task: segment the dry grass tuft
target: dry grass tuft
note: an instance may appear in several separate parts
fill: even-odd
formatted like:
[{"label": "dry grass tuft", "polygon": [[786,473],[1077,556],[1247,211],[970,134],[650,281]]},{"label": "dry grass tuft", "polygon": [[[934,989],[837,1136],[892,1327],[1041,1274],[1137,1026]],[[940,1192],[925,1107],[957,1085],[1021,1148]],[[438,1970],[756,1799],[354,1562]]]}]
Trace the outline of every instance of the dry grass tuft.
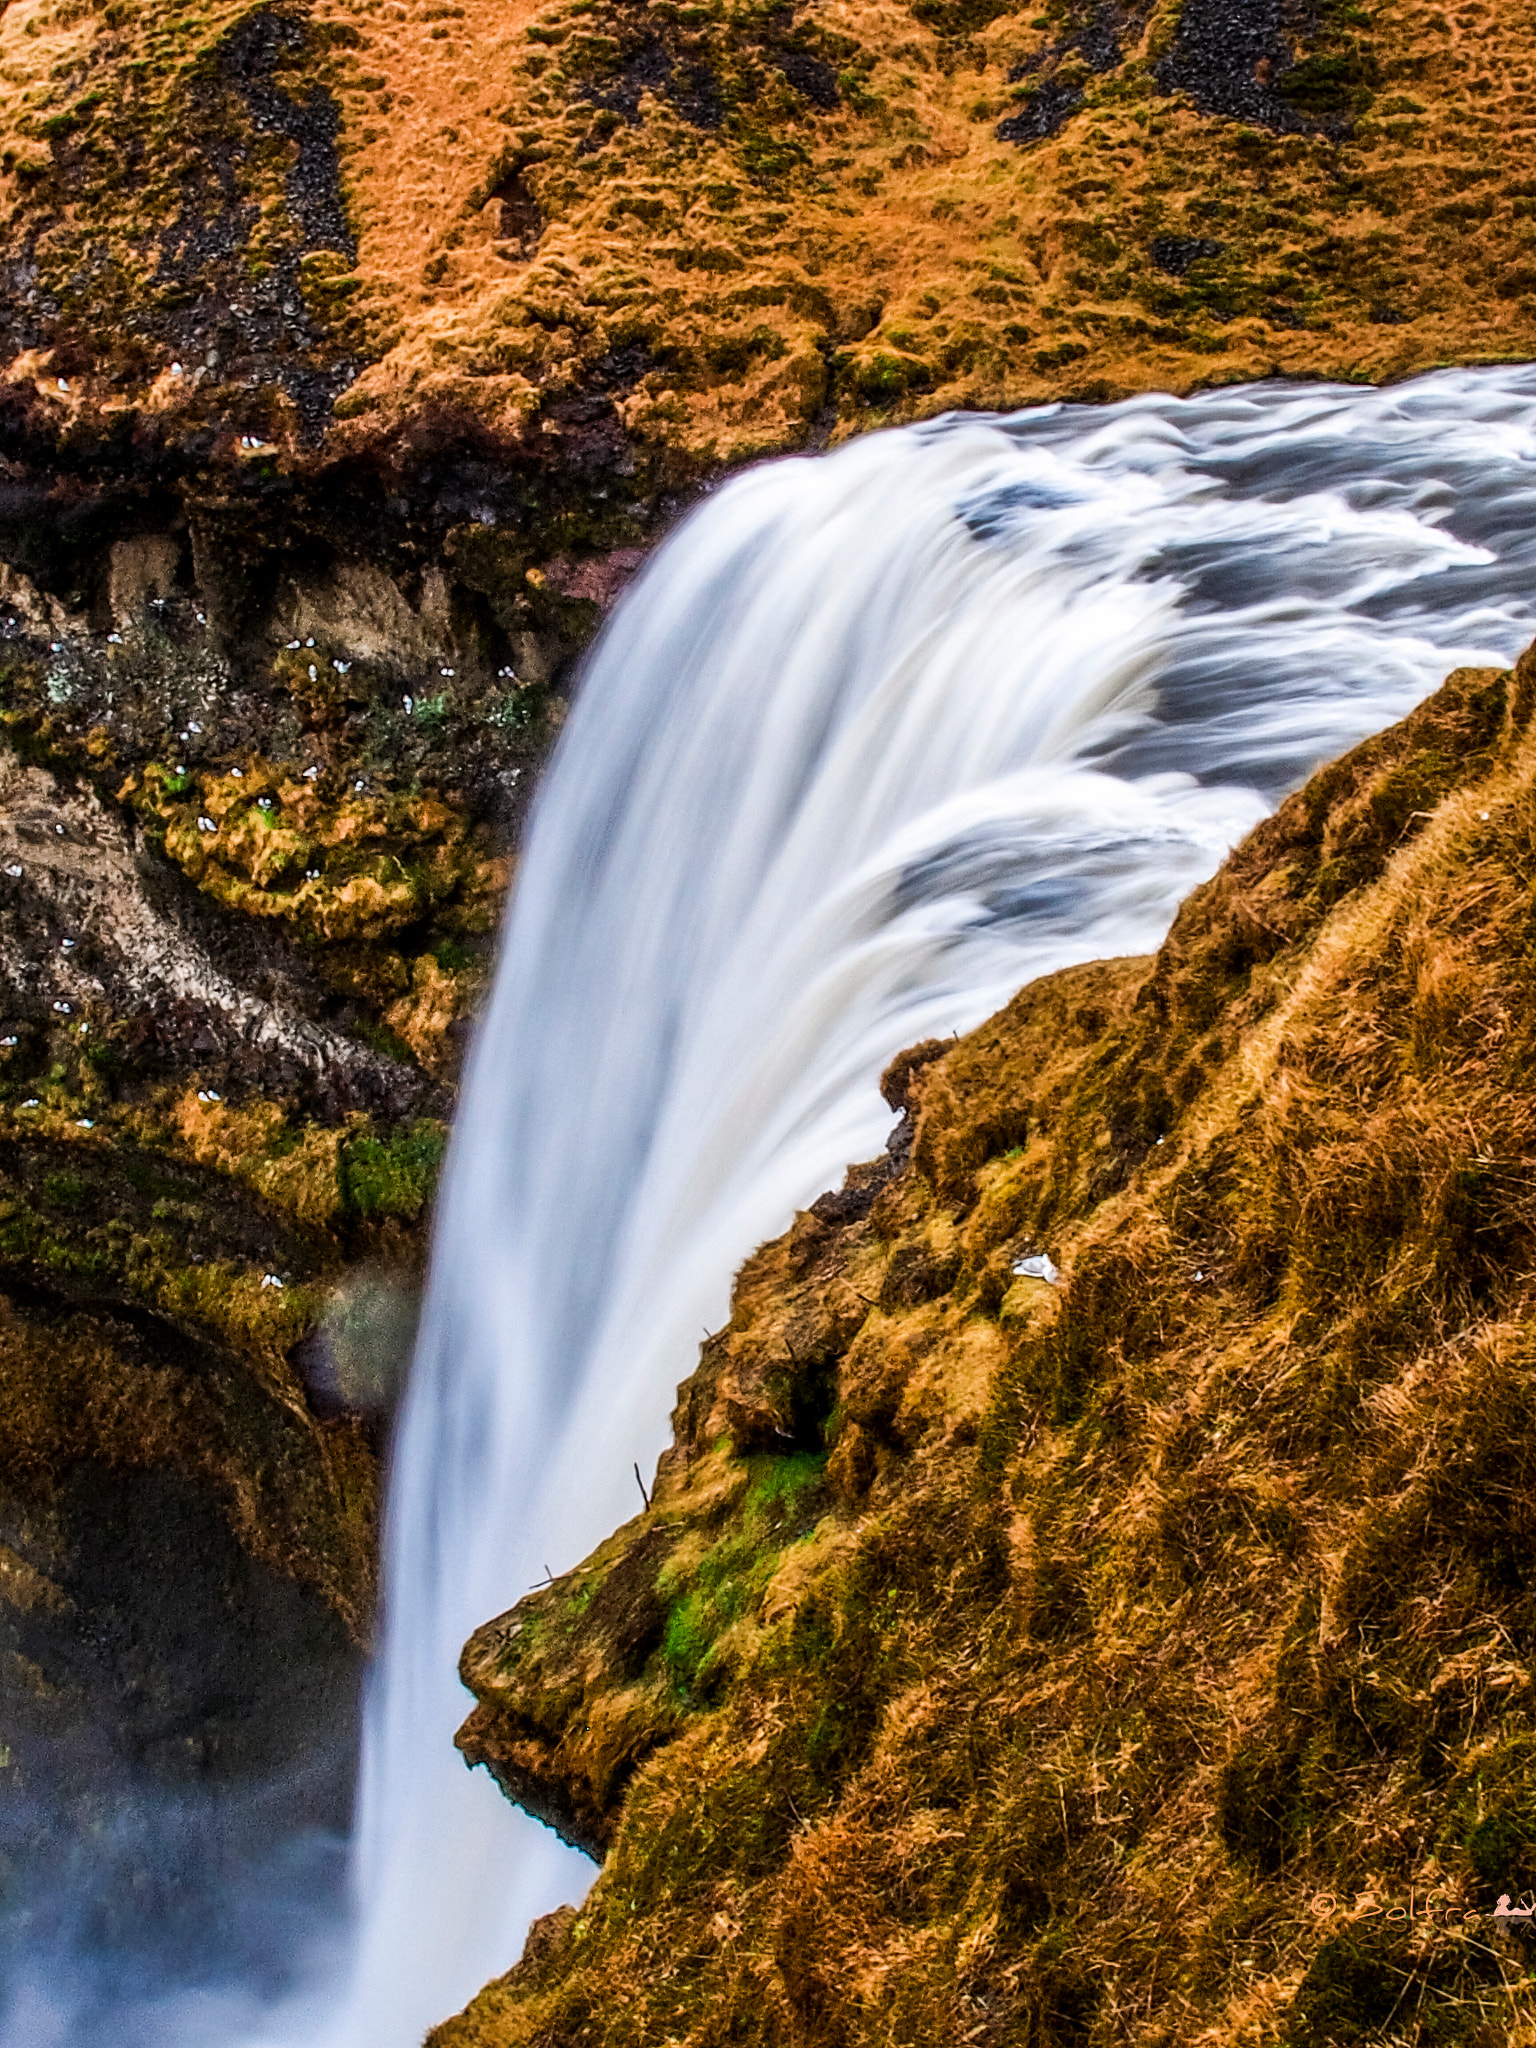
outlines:
[{"label": "dry grass tuft", "polygon": [[[562,1769],[597,1783],[593,1736],[620,1690],[650,1747],[602,1809],[608,1857],[582,1914],[432,2039],[436,2048],[578,2043],[1017,2044],[1485,2044],[1536,2039],[1527,1951],[1487,1918],[1499,1895],[1536,1887],[1536,1130],[1534,655],[1513,672],[1463,672],[1407,721],[1318,775],[1188,901],[1158,957],[1073,970],[1031,987],[967,1041],[892,1078],[912,1117],[911,1168],[893,1177],[857,1174],[742,1270],[731,1315],[683,1392],[652,1509],[593,1561],[611,1573],[667,1531],[652,1648],[622,1666],[580,1614],[580,1574],[481,1634],[468,1656],[483,1754],[539,1702]],[[538,1666],[488,1657],[498,1633],[545,1616]],[[1059,1291],[1011,1270],[1034,1248],[1061,1264]],[[685,1624],[698,1633],[690,1683],[678,1681]]]}]

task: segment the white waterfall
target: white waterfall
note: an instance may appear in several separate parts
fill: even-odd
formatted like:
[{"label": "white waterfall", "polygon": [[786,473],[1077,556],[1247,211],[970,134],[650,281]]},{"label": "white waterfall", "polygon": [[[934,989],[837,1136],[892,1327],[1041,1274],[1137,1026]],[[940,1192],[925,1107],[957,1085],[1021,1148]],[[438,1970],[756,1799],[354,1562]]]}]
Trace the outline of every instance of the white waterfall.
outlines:
[{"label": "white waterfall", "polygon": [[[731,1273],[749,1251],[884,1139],[890,1122],[874,1083],[902,1045],[974,1025],[1025,980],[1071,961],[1153,948],[1180,900],[1276,798],[1322,760],[1404,713],[1458,663],[1507,660],[1536,632],[1536,369],[1439,373],[1387,391],[1283,385],[912,427],[746,473],[714,494],[660,550],[602,633],[539,798],[449,1157],[422,1339],[396,1441],[389,1505],[382,1651],[372,1688],[354,1860],[357,1919],[351,1969],[323,2038],[335,2048],[406,2048],[516,1959],[529,1916],[584,1888],[592,1868],[518,1813],[451,1746],[469,1702],[455,1674],[469,1632],[638,1510],[631,1460],[649,1469],[703,1332],[724,1319]],[[259,2038],[313,2045],[321,2022],[276,2012]],[[174,2038],[224,2048],[236,2034],[204,2016]]]},{"label": "white waterfall", "polygon": [[1536,630],[1536,371],[1503,369],[1437,375],[1386,391],[1280,385],[992,420],[952,418],[755,470],[720,489],[656,555],[599,640],[536,809],[494,989],[467,1078],[443,1193],[423,1336],[399,1436],[389,1509],[384,1647],[374,1689],[356,1856],[361,1920],[356,1972],[341,2038],[352,2048],[404,2048],[516,1958],[529,1916],[582,1889],[591,1869],[464,1768],[450,1742],[468,1704],[454,1671],[466,1635],[638,1509],[631,1459],[654,1460],[702,1332],[723,1320],[732,1269],[887,1132],[875,1077],[903,1044],[975,1024],[1025,980],[1067,962],[1154,947],[1178,902],[1270,804],[1319,762],[1407,711],[1457,663],[1510,659]]}]

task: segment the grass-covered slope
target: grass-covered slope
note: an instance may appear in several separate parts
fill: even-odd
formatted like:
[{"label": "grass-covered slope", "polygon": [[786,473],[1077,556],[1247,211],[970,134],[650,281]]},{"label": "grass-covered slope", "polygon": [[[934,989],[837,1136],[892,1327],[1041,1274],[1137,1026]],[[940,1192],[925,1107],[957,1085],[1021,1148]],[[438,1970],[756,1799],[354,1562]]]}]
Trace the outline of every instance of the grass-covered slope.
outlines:
[{"label": "grass-covered slope", "polygon": [[387,447],[408,467],[446,415],[478,425],[503,451],[656,482],[887,416],[1291,373],[1386,376],[1445,360],[1528,353],[1536,298],[1529,144],[1536,131],[1536,28],[1521,0],[1320,0],[1314,5],[1206,0],[822,0],[784,6],[765,0],[288,0],[165,8],[134,0],[12,0],[0,20],[0,218],[10,385],[67,448],[106,437],[127,457],[183,435],[232,482],[316,446],[338,412],[352,421],[335,450]]},{"label": "grass-covered slope", "polygon": [[[521,1800],[605,1860],[587,1904],[538,1926],[524,1961],[433,2036],[434,2048],[761,2044],[1506,2042],[1536,2039],[1523,1949],[1479,1914],[1536,1883],[1536,1206],[1536,657],[1511,672],[1460,671],[1412,717],[1315,776],[1187,902],[1158,956],[1076,968],[1033,985],[965,1041],[919,1048],[887,1076],[911,1140],[752,1257],[681,1401],[650,1509],[577,1569],[476,1634],[463,1665],[479,1701],[460,1742]],[[1036,1252],[1058,1262],[1059,1285],[1016,1272]]]}]

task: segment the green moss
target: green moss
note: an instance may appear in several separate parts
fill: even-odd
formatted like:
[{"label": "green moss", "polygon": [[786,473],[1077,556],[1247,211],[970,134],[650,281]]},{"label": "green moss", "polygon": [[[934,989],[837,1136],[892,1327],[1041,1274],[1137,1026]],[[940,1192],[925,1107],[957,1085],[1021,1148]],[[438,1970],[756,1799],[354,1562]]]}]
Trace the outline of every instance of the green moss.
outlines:
[{"label": "green moss", "polygon": [[344,1201],[355,1213],[366,1218],[394,1217],[414,1222],[432,1196],[446,1146],[446,1132],[436,1123],[420,1120],[389,1139],[370,1136],[352,1138],[342,1147],[340,1175]]},{"label": "green moss", "polygon": [[546,707],[545,693],[531,687],[521,687],[510,691],[493,701],[487,713],[488,722],[502,731],[531,735],[538,727]]},{"label": "green moss", "polygon": [[352,1027],[359,1038],[389,1059],[408,1065],[415,1063],[414,1055],[409,1045],[385,1024],[369,1017],[360,1016]]},{"label": "green moss", "polygon": [[807,1533],[815,1518],[807,1518],[825,1474],[826,1454],[803,1453],[783,1458],[762,1457],[750,1460],[751,1479],[737,1524],[707,1550],[684,1582],[665,1568],[658,1579],[657,1591],[669,1601],[661,1655],[675,1695],[696,1706],[713,1697],[726,1670],[718,1647],[730,1626],[754,1613],[788,1543]]},{"label": "green moss", "polygon": [[844,352],[834,359],[834,367],[846,381],[848,387],[864,405],[890,406],[909,391],[925,388],[933,380],[929,363],[919,358],[877,345],[857,352]]},{"label": "green moss", "polygon": [[50,1206],[64,1211],[77,1213],[90,1205],[93,1191],[89,1182],[66,1170],[47,1175],[43,1183],[44,1198]]},{"label": "green moss", "polygon": [[1450,1812],[1442,1852],[1454,1853],[1458,1843],[1473,1877],[1490,1893],[1518,1895],[1536,1885],[1536,1735],[1517,1725],[1477,1761],[1473,1775],[1450,1788]]},{"label": "green moss", "polygon": [[0,1258],[22,1262],[37,1256],[45,1238],[45,1231],[41,1219],[29,1210],[22,1208],[11,1208],[8,1213],[0,1214]]},{"label": "green moss", "polygon": [[1369,108],[1380,81],[1380,65],[1370,40],[1354,31],[1370,26],[1370,16],[1346,0],[1331,0],[1321,9],[1323,42],[1279,78],[1279,91],[1303,115],[1316,119],[1362,114]]},{"label": "green moss", "polygon": [[703,1591],[686,1594],[668,1613],[663,1640],[663,1656],[674,1686],[685,1696],[696,1690],[701,1672],[714,1647],[720,1627],[720,1621],[713,1603]]},{"label": "green moss", "polygon": [[827,1460],[826,1452],[803,1451],[780,1458],[762,1458],[749,1461],[753,1476],[744,1511],[749,1528],[762,1526],[772,1522],[776,1528],[794,1518],[808,1503],[811,1495],[824,1479]]},{"label": "green moss", "polygon": [[740,124],[739,147],[743,169],[754,182],[771,186],[781,183],[810,162],[810,154],[803,144],[779,130],[751,127]]},{"label": "green moss", "polygon": [[[680,1699],[695,1705],[712,1696],[724,1672],[715,1650],[723,1633],[736,1621],[754,1609],[771,1576],[778,1551],[764,1548],[750,1537],[728,1533],[707,1551],[693,1573],[692,1584],[668,1607],[662,1642],[662,1656],[672,1688]],[[672,1589],[665,1571],[657,1585],[665,1599]]]}]

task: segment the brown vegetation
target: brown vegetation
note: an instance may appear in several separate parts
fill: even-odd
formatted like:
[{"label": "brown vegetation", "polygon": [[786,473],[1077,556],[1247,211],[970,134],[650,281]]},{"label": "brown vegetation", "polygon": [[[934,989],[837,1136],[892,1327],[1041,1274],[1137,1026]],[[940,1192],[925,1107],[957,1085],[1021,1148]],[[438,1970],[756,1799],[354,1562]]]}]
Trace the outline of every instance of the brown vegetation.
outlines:
[{"label": "brown vegetation", "polygon": [[1428,0],[1227,10],[1209,0],[1047,1],[1035,15],[988,0],[849,0],[797,10],[742,0],[629,7],[612,0],[300,0],[278,7],[223,0],[179,14],[117,0],[15,0],[0,21],[0,179],[12,384],[66,446],[199,429],[192,463],[241,474],[291,462],[341,412],[355,420],[336,448],[388,440],[407,418],[472,420],[530,460],[558,452],[581,469],[680,476],[891,417],[1289,374],[1389,377],[1442,361],[1528,354],[1536,311],[1536,202],[1523,155],[1536,128],[1536,29],[1515,0],[1442,9]]},{"label": "brown vegetation", "polygon": [[[1317,775],[1188,900],[1157,958],[1077,968],[1034,985],[964,1042],[897,1065],[889,1091],[910,1113],[910,1167],[856,1177],[742,1269],[730,1317],[684,1388],[651,1508],[580,1568],[478,1633],[463,1666],[480,1702],[461,1739],[519,1795],[605,1859],[586,1906],[540,1929],[526,1960],[432,2037],[436,2048],[694,2043],[1487,2043],[1536,2039],[1524,1949],[1480,1914],[1536,1882],[1533,1307],[1536,1013],[1530,894],[1536,875],[1536,651],[1513,672],[1462,671],[1412,717]],[[1061,1266],[1059,1287],[1017,1271],[1042,1250]]]}]

